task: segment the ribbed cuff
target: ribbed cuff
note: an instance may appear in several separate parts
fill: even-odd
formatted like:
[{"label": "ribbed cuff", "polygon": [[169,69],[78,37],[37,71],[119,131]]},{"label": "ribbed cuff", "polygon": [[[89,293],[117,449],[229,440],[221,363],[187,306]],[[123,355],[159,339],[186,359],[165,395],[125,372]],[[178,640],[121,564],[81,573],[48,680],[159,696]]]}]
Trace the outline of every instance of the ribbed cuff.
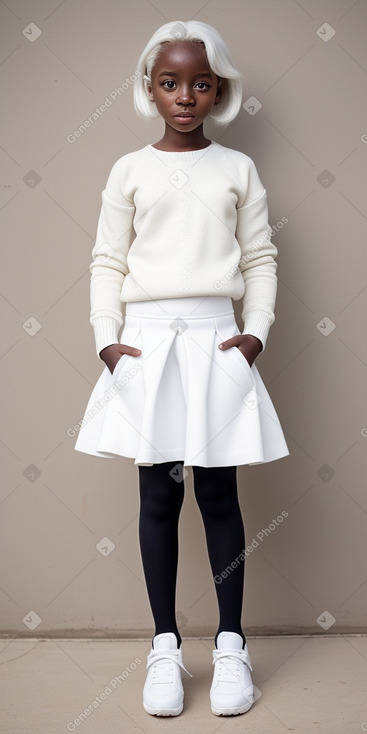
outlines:
[{"label": "ribbed cuff", "polygon": [[245,317],[243,335],[250,334],[257,337],[262,343],[263,347],[262,352],[266,351],[265,350],[270,327],[274,321],[274,317],[269,315],[263,311],[249,311]]},{"label": "ribbed cuff", "polygon": [[120,327],[118,321],[111,317],[99,317],[91,322],[94,330],[96,349],[97,355],[101,360],[100,353],[104,348],[113,344],[118,343],[118,334]]}]

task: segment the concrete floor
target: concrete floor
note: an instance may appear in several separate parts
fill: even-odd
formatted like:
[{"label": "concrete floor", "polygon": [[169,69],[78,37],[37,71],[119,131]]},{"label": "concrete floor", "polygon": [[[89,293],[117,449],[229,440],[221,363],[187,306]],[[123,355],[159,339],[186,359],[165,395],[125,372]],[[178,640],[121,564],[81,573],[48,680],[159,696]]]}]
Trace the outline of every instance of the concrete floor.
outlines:
[{"label": "concrete floor", "polygon": [[[282,734],[289,731],[298,734],[356,734],[367,731],[367,635],[323,635],[317,636],[285,636],[248,638],[256,695],[255,703],[247,713],[236,717],[216,717],[210,712],[209,693],[212,675],[212,638],[183,639],[184,663],[194,678],[183,675],[185,701],[183,713],[175,718],[152,717],[142,708],[142,689],[145,679],[146,657],[150,649],[150,640],[34,639],[0,639],[1,659],[0,674],[1,695],[0,734],[59,734],[70,731],[81,731],[85,734],[109,734],[164,731],[198,734],[221,732],[250,732],[254,734]],[[87,706],[90,714],[80,719]]]}]

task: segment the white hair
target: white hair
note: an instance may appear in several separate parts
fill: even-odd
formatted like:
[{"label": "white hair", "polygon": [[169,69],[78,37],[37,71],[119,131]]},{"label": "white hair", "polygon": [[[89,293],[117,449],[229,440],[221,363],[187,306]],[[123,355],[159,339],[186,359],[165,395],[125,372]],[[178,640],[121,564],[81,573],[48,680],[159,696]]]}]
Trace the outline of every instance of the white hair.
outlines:
[{"label": "white hair", "polygon": [[151,75],[153,67],[162,49],[162,44],[174,42],[180,40],[189,40],[204,43],[208,63],[213,72],[220,78],[221,99],[214,107],[209,117],[216,123],[223,125],[227,124],[237,116],[241,107],[242,99],[242,75],[233,65],[230,58],[228,48],[222,37],[216,29],[205,23],[198,21],[172,21],[161,26],[153,35],[147,44],[140,57],[136,66],[139,75],[134,84],[133,94],[134,106],[139,117],[146,118],[155,118],[159,116],[154,100],[149,99],[147,85],[151,83]]}]

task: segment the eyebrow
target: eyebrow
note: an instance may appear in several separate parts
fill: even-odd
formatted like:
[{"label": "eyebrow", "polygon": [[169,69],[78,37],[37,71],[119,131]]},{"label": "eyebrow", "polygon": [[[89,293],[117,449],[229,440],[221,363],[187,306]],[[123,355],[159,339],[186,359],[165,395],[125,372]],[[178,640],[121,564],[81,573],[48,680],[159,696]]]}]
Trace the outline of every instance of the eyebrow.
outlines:
[{"label": "eyebrow", "polygon": [[[164,75],[174,76],[178,76],[175,72],[165,70],[167,71],[162,71],[158,76],[158,78]],[[205,72],[196,74],[194,75],[197,77],[199,76],[202,77],[212,78],[212,75],[208,72]]]}]

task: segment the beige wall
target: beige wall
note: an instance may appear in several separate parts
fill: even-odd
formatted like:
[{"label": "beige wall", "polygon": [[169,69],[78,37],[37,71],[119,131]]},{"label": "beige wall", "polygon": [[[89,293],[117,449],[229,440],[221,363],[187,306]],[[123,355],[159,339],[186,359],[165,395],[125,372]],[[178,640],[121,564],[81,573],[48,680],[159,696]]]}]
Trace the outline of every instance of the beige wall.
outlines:
[{"label": "beige wall", "polygon": [[[1,487],[1,630],[17,635],[71,634],[150,635],[153,629],[138,545],[138,471],[132,459],[101,459],[76,452],[68,430],[81,420],[89,395],[104,366],[97,358],[89,318],[89,266],[104,185],[113,163],[120,157],[162,137],[162,122],[146,123],[135,116],[131,85],[74,144],[66,140],[134,71],[137,57],[154,30],[168,20],[200,19],[217,27],[231,48],[233,59],[245,76],[244,101],[254,95],[263,105],[253,116],[244,109],[226,130],[207,125],[208,137],[253,156],[268,194],[272,226],[284,217],[290,221],[273,238],[279,250],[279,285],[275,319],[265,353],[256,360],[282,423],[291,455],[274,463],[238,469],[239,494],[245,522],[247,545],[257,542],[247,558],[243,622],[246,633],[366,631],[367,588],[366,555],[366,465],[367,435],[365,314],[367,305],[366,260],[367,60],[366,49],[367,5],[353,0],[220,0],[179,2],[164,0],[65,0],[10,0],[0,5],[2,77],[5,101],[2,117],[2,222],[1,295],[3,313],[0,368],[3,391],[1,458],[4,478]],[[199,512],[193,497],[190,467],[180,527],[180,558],[177,604],[182,635],[214,633],[217,623],[217,607]],[[95,547],[106,536],[117,546],[106,558]],[[268,525],[284,510],[289,516],[273,531]],[[33,22],[42,34],[32,43],[26,30]],[[336,33],[328,41],[327,21]],[[240,327],[240,301],[234,304]]]}]

